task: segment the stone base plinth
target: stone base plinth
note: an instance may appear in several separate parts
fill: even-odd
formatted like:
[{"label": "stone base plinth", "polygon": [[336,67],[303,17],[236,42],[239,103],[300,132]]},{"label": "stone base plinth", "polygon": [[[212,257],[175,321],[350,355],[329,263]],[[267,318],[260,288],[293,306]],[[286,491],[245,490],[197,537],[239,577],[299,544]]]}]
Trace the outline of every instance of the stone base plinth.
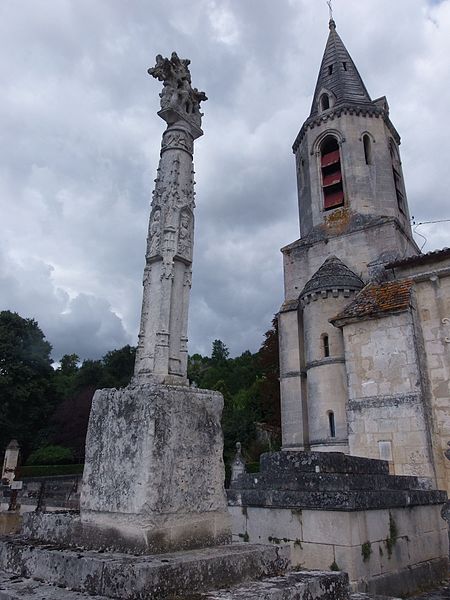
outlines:
[{"label": "stone base plinth", "polygon": [[261,473],[242,475],[233,482],[228,494],[234,540],[245,539],[252,543],[290,544],[292,563],[308,569],[338,569],[348,573],[353,590],[382,594],[389,592],[402,597],[411,594],[424,587],[435,585],[448,575],[448,531],[446,522],[440,517],[447,493],[423,488],[423,483],[415,477],[390,476],[388,470],[388,463],[336,453],[297,452],[281,452],[261,456]]},{"label": "stone base plinth", "polygon": [[[348,578],[342,573],[300,572],[289,573],[283,577],[274,577],[250,583],[246,583],[214,592],[191,595],[188,591],[181,596],[176,596],[181,600],[221,600],[297,600],[301,599],[316,600],[349,600],[348,585]],[[92,595],[52,586],[32,579],[0,573],[0,600],[37,600],[42,597],[48,600],[109,600],[106,596]],[[161,596],[145,596],[150,599],[161,600]],[[370,600],[374,598],[363,595],[360,600]],[[378,600],[389,600],[385,597]]]},{"label": "stone base plinth", "polygon": [[[18,538],[0,540],[0,571],[25,577],[59,587],[61,595],[55,598],[64,598],[64,588],[90,595],[123,600],[136,600],[144,598],[151,600],[161,600],[177,598],[198,598],[198,594],[263,578],[284,574],[289,565],[289,549],[245,544],[237,544],[199,550],[138,557],[117,553],[101,553],[77,549],[71,550]],[[51,597],[43,595],[38,597]]]},{"label": "stone base plinth", "polygon": [[86,443],[86,460],[80,502],[80,522],[75,526],[83,539],[90,538],[94,544],[122,551],[151,553],[202,547],[229,542],[231,535],[224,488],[223,440],[220,422],[223,400],[219,392],[156,384],[134,384],[120,390],[110,389],[96,391],[93,401]]}]

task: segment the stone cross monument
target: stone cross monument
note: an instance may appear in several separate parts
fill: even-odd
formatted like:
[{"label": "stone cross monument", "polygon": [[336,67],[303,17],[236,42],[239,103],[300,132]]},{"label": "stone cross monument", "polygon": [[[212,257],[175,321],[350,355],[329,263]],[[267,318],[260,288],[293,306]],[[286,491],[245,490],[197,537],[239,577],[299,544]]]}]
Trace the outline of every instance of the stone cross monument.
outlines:
[{"label": "stone cross monument", "polygon": [[170,59],[157,55],[156,66],[147,70],[152,76],[163,82],[160,116],[168,125],[162,137],[161,156],[154,188],[149,224],[140,333],[135,366],[135,381],[179,384],[187,384],[187,334],[189,295],[191,284],[194,226],[194,179],[193,160],[194,140],[202,136],[200,102],[207,100],[206,95],[191,86],[191,78],[188,66],[191,61],[179,58],[174,52]]},{"label": "stone cross monument", "polygon": [[127,388],[98,390],[93,399],[86,444],[86,458],[80,502],[80,521],[70,525],[76,528],[75,538],[85,545],[95,540],[96,546],[147,553],[214,545],[230,541],[231,535],[224,488],[223,441],[220,420],[223,404],[222,395],[218,392],[190,388],[187,378],[187,327],[194,230],[194,210],[193,149],[194,140],[202,135],[200,102],[206,100],[205,94],[192,87],[188,60],[182,60],[174,52],[170,59],[159,56],[149,73],[163,83],[160,116],[168,123],[162,139],[161,155],[151,209],[145,268],[141,326],[133,381]]}]

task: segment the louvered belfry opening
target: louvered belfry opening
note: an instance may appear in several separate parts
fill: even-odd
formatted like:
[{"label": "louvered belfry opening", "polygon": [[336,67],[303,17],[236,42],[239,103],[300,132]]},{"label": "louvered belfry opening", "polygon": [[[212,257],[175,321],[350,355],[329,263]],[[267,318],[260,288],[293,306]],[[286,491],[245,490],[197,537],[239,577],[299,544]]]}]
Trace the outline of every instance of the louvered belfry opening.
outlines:
[{"label": "louvered belfry opening", "polygon": [[329,136],[323,143],[321,147],[321,161],[322,183],[324,202],[324,209],[327,210],[344,205],[344,194],[340,152],[339,145],[335,137]]}]

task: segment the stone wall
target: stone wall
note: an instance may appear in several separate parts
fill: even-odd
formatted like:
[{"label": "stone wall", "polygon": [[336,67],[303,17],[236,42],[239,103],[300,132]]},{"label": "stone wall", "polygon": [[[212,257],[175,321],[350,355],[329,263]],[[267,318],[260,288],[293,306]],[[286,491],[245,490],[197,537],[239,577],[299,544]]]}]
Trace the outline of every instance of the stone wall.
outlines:
[{"label": "stone wall", "polygon": [[428,406],[431,410],[432,422],[432,435],[438,487],[445,489],[450,493],[450,462],[445,460],[444,453],[450,440],[450,322],[444,320],[450,318],[450,277],[437,277],[432,272],[427,279],[416,282],[415,289],[423,341],[426,373],[428,384]]},{"label": "stone wall", "polygon": [[358,323],[346,324],[343,329],[349,388],[348,417],[350,454],[388,460],[391,464],[392,473],[430,477],[436,484],[432,458],[432,452],[427,431],[427,420],[422,389],[419,358],[415,341],[415,333],[412,313],[410,311]]},{"label": "stone wall", "polygon": [[[412,564],[427,570],[434,566],[446,573],[445,566],[440,561],[448,552],[448,532],[446,522],[440,517],[441,506],[419,506],[408,509],[390,509],[350,512],[231,506],[233,538],[254,543],[288,544],[291,548],[292,565],[297,568],[330,570],[337,569],[348,572],[353,590],[395,594],[413,592],[414,568],[409,568]],[[407,590],[408,581],[401,572],[409,569],[410,586]]]}]

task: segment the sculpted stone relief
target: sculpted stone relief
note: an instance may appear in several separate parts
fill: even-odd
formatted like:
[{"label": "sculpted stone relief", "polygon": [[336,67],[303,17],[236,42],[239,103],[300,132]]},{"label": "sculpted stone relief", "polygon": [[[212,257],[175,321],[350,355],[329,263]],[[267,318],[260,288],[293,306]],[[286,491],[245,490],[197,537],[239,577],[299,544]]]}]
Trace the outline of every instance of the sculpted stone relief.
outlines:
[{"label": "sculpted stone relief", "polygon": [[162,145],[162,150],[173,149],[178,149],[185,150],[191,154],[193,153],[193,143],[192,139],[188,137],[186,133],[180,131],[170,132],[170,131],[164,134]]},{"label": "sculpted stone relief", "polygon": [[205,93],[200,91],[196,88],[192,88],[189,68],[190,60],[186,59],[180,59],[174,51],[170,59],[157,55],[156,60],[156,64],[153,68],[147,69],[150,75],[163,82],[163,89],[160,95],[161,110],[172,109],[180,113],[186,118],[190,120],[200,127],[202,114],[200,111],[200,102],[208,100]]},{"label": "sculpted stone relief", "polygon": [[161,210],[155,210],[151,219],[149,230],[149,243],[148,256],[154,256],[158,254],[160,250],[161,232]]},{"label": "sculpted stone relief", "polygon": [[192,250],[192,218],[190,214],[186,211],[182,211],[180,218],[180,222],[179,231],[177,253],[184,258],[191,260]]}]

